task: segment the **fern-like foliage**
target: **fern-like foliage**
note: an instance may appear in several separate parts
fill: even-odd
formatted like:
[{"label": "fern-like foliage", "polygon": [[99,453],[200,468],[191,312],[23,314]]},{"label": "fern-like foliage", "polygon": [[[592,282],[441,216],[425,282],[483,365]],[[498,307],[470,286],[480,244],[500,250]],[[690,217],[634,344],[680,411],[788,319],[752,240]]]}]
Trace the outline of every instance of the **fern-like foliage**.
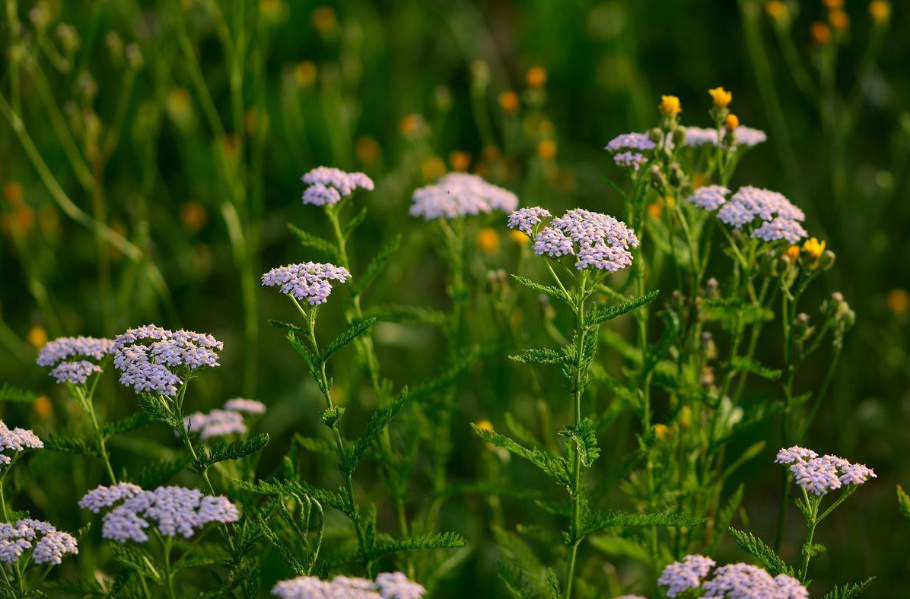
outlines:
[{"label": "fern-like foliage", "polygon": [[532,349],[525,350],[518,354],[509,356],[510,360],[525,364],[566,364],[570,362],[572,356],[565,349],[557,350],[546,348]]},{"label": "fern-like foliage", "polygon": [[328,347],[319,354],[318,358],[319,362],[324,364],[330,360],[335,353],[359,337],[363,335],[377,322],[377,318],[371,317],[354,323],[345,331],[330,343]]},{"label": "fern-like foliage", "polygon": [[659,289],[645,295],[623,303],[602,307],[598,307],[591,311],[585,321],[585,327],[590,328],[611,320],[647,304],[655,300],[659,295]]},{"label": "fern-like foliage", "polygon": [[153,421],[148,413],[141,411],[134,413],[123,419],[102,425],[101,430],[102,435],[106,438],[116,435],[133,431]]},{"label": "fern-like foliage", "polygon": [[757,360],[741,356],[735,356],[728,366],[732,371],[741,371],[753,374],[767,380],[773,381],[779,379],[782,373],[780,370],[768,368],[760,364]]},{"label": "fern-like foliage", "polygon": [[466,541],[461,535],[451,532],[433,534],[425,534],[399,538],[387,541],[381,541],[375,544],[371,553],[371,558],[376,559],[389,554],[419,550],[452,549],[466,547]]},{"label": "fern-like foliage", "polygon": [[0,402],[30,403],[36,400],[40,395],[40,394],[13,386],[6,383],[3,383],[0,387]]},{"label": "fern-like foliage", "polygon": [[487,442],[493,444],[529,461],[551,477],[559,484],[567,487],[571,486],[569,463],[562,457],[554,456],[545,450],[536,448],[530,449],[518,444],[510,438],[490,430],[483,429],[472,423],[472,427],[477,435]]},{"label": "fern-like foliage", "polygon": [[848,584],[844,586],[836,586],[828,593],[821,598],[824,599],[853,599],[861,595],[876,578],[873,577],[858,583]]},{"label": "fern-like foliage", "polygon": [[259,480],[255,482],[250,482],[236,479],[233,484],[240,489],[263,495],[276,496],[290,496],[295,498],[305,496],[311,497],[321,504],[331,507],[345,514],[349,515],[354,513],[354,508],[348,504],[343,491],[331,491],[315,487],[303,482],[287,480],[275,480],[269,481]]},{"label": "fern-like foliage", "polygon": [[585,467],[591,467],[600,454],[600,448],[597,441],[595,424],[589,419],[585,418],[578,427],[572,426],[566,426],[559,434],[567,439],[567,444],[570,449],[579,452],[582,463]]},{"label": "fern-like foliage", "polygon": [[729,532],[738,546],[758,560],[772,575],[785,574],[792,576],[795,575],[793,568],[788,565],[777,555],[775,551],[763,542],[762,540],[747,532],[730,527]]},{"label": "fern-like foliage", "polygon": [[372,444],[397,415],[408,399],[408,391],[406,387],[394,401],[374,413],[367,425],[363,434],[353,445],[347,458],[342,463],[345,473],[352,473],[363,456]]},{"label": "fern-like foliage", "polygon": [[352,280],[352,294],[358,295],[369,286],[388,264],[391,259],[399,249],[401,240],[401,234],[397,234],[394,239],[378,251],[362,273],[357,278]]},{"label": "fern-like foliage", "polygon": [[588,511],[585,516],[581,529],[581,537],[606,530],[623,527],[636,526],[689,527],[703,524],[707,518],[700,518],[681,512],[633,513],[614,511],[598,512]]},{"label": "fern-like foliage", "polygon": [[572,306],[572,298],[564,291],[558,287],[543,285],[519,275],[512,274],[513,279],[522,285],[538,293],[543,294],[566,303]]},{"label": "fern-like foliage", "polygon": [[203,471],[212,465],[218,462],[241,459],[259,452],[269,443],[269,434],[263,433],[246,440],[226,443],[219,443],[214,445],[209,448],[204,446],[199,450],[199,457],[194,466],[199,472]]},{"label": "fern-like foliage", "polygon": [[78,438],[66,435],[51,435],[44,439],[44,449],[52,451],[76,455],[96,457],[101,457],[97,448],[88,445]]},{"label": "fern-like foliage", "polygon": [[327,255],[332,258],[337,258],[337,250],[334,244],[329,241],[288,223],[288,229],[304,247],[312,248]]},{"label": "fern-like foliage", "polygon": [[148,464],[134,476],[130,477],[129,480],[134,483],[145,489],[153,489],[167,482],[190,465],[191,459],[188,454],[184,454],[174,459],[166,459],[154,461]]}]

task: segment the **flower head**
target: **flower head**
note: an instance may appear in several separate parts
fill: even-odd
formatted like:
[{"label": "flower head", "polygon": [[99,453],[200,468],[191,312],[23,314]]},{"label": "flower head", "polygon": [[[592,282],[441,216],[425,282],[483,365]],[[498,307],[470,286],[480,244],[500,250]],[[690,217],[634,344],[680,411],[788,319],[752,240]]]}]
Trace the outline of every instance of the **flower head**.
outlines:
[{"label": "flower head", "polygon": [[223,437],[236,434],[241,435],[248,431],[243,416],[240,412],[220,409],[215,409],[208,413],[197,412],[184,417],[184,425],[188,432],[199,435],[201,440],[207,440],[214,437]]},{"label": "flower head", "polygon": [[662,114],[666,116],[674,116],[682,112],[680,101],[677,96],[664,95],[666,96],[661,96],[661,102],[659,106],[659,109]]},{"label": "flower head", "polygon": [[725,130],[729,133],[735,134],[736,130],[740,127],[740,123],[739,119],[736,115],[731,113],[726,118],[724,122],[724,126]]},{"label": "flower head", "polygon": [[68,533],[59,531],[50,523],[29,519],[20,519],[15,524],[7,523],[0,524],[0,563],[9,564],[17,562],[24,553],[31,551],[31,559],[37,564],[48,564],[59,565],[64,556],[78,554],[78,544],[74,537]]},{"label": "flower head", "polygon": [[789,576],[781,575],[775,578],[762,569],[748,564],[738,563],[723,566],[717,569],[713,578],[702,585],[703,598],[708,599],[808,599],[808,592],[802,584]]},{"label": "flower head", "polygon": [[283,599],[421,599],[426,592],[424,587],[410,580],[401,572],[379,574],[374,581],[366,579],[343,576],[337,576],[329,582],[312,576],[303,576],[279,582],[272,590],[272,594]]},{"label": "flower head", "polygon": [[409,211],[410,215],[421,217],[426,220],[451,219],[491,212],[495,210],[510,212],[518,207],[518,199],[512,192],[489,183],[479,176],[462,173],[452,173],[440,179],[437,183],[417,189],[412,196],[412,205]]},{"label": "flower head", "polygon": [[697,188],[693,194],[686,199],[686,201],[695,205],[696,207],[711,211],[718,209],[726,202],[726,197],[731,191],[725,187],[715,185],[711,185]]},{"label": "flower head", "polygon": [[780,217],[769,222],[765,222],[753,232],[752,237],[769,242],[784,240],[792,244],[806,237],[807,233],[798,221]]},{"label": "flower head", "polygon": [[198,490],[175,486],[163,486],[151,491],[144,490],[128,483],[122,483],[113,487],[99,487],[85,495],[79,503],[80,507],[97,513],[106,508],[117,505],[103,517],[102,537],[122,543],[129,541],[145,542],[149,539],[146,530],[154,523],[161,535],[168,537],[181,536],[188,539],[207,524],[214,522],[228,523],[238,521],[240,514],[236,506],[223,496],[205,496]]},{"label": "flower head", "polygon": [[764,222],[752,232],[751,237],[767,241],[786,240],[792,245],[807,235],[800,223],[805,219],[804,213],[780,193],[748,186],[739,189],[718,211],[717,216],[723,222],[735,228],[741,228],[745,225],[753,223],[757,218]]},{"label": "flower head", "polygon": [[53,369],[49,374],[56,379],[58,383],[71,383],[77,385],[85,384],[93,374],[102,372],[102,369],[97,365],[91,362],[84,360],[79,361],[63,362]]},{"label": "flower head", "polygon": [[732,100],[732,93],[726,90],[722,87],[718,87],[713,89],[708,90],[709,95],[711,96],[715,107],[722,108],[726,108]]},{"label": "flower head", "polygon": [[614,164],[623,168],[630,168],[636,172],[640,170],[641,166],[647,162],[647,158],[643,154],[628,151],[619,153],[614,156]]},{"label": "flower head", "polygon": [[631,266],[632,255],[628,248],[638,246],[639,242],[633,231],[614,217],[581,209],[573,209],[561,217],[554,219],[534,237],[534,250],[536,254],[558,258],[565,255],[574,254],[577,259],[575,266],[579,271],[590,267],[611,272]]},{"label": "flower head", "polygon": [[802,247],[802,251],[813,259],[819,259],[825,251],[826,243],[825,241],[819,242],[816,238],[812,237],[805,242]]},{"label": "flower head", "polygon": [[[10,430],[4,422],[0,421],[0,452],[4,452],[10,450],[17,452],[21,452],[27,449],[42,449],[45,445],[32,431],[18,427]],[[8,466],[9,461],[4,460]]]},{"label": "flower head", "polygon": [[349,173],[333,167],[320,166],[311,170],[302,177],[303,182],[308,186],[303,195],[303,203],[321,206],[335,204],[343,198],[349,196],[358,189],[374,190],[374,183],[368,176],[360,172]]},{"label": "flower head", "polygon": [[611,140],[605,148],[607,151],[615,153],[621,150],[632,150],[647,151],[655,149],[657,147],[655,142],[651,140],[647,134],[633,132],[619,135]]},{"label": "flower head", "polygon": [[80,357],[100,361],[113,352],[115,342],[109,339],[80,336],[78,337],[61,337],[49,342],[42,348],[36,361],[39,366],[51,367],[64,360],[74,357]]},{"label": "flower head", "polygon": [[876,476],[874,471],[862,464],[854,464],[840,457],[829,455],[819,457],[814,451],[796,446],[780,450],[775,461],[780,464],[787,465],[794,477],[797,484],[811,494],[818,496],[840,488],[844,485],[859,485]]},{"label": "flower head", "polygon": [[394,573],[383,573],[378,575],[375,582],[380,594],[383,599],[421,599],[427,590],[420,584],[410,581],[405,574],[398,572]]},{"label": "flower head", "polygon": [[331,281],[345,282],[351,278],[350,272],[345,268],[326,263],[307,262],[307,263],[289,265],[275,268],[262,275],[262,285],[272,287],[279,287],[281,292],[299,301],[306,301],[313,306],[325,303],[332,291]]},{"label": "flower head", "polygon": [[194,371],[204,367],[219,367],[218,354],[223,348],[223,344],[211,335],[184,330],[172,331],[153,325],[147,325],[130,329],[115,338],[114,365],[121,373],[120,382],[138,392],[152,392],[170,396],[176,395],[178,385],[182,384],[182,379],[172,371],[177,369]]},{"label": "flower head", "polygon": [[541,207],[528,207],[519,209],[511,213],[508,218],[508,227],[511,229],[516,229],[528,235],[530,235],[534,227],[543,221],[543,219],[551,217],[551,213],[547,210]]},{"label": "flower head", "polygon": [[225,410],[260,415],[265,413],[267,409],[265,404],[259,401],[241,398],[234,398],[226,401],[223,407]]},{"label": "flower head", "polygon": [[682,562],[675,562],[665,567],[657,583],[667,588],[667,596],[673,598],[691,589],[699,588],[702,581],[716,564],[714,560],[701,555],[687,555]]}]

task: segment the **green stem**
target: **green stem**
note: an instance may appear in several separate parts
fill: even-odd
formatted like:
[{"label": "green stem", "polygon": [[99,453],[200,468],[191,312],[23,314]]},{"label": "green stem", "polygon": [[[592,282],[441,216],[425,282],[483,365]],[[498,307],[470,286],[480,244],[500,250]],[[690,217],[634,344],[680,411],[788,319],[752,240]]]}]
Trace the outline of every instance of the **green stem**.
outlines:
[{"label": "green stem", "polygon": [[[585,336],[584,307],[586,296],[586,276],[582,274],[579,284],[579,289],[575,307],[576,322],[575,351],[575,377],[573,389],[573,419],[576,430],[580,427],[582,421],[581,412],[581,403],[585,374],[584,345]],[[565,599],[571,599],[571,595],[578,548],[582,540],[579,536],[580,528],[580,509],[583,492],[581,472],[581,453],[578,448],[574,447],[572,452],[573,462],[573,473],[571,493],[572,509],[570,529],[570,535],[572,542],[570,558],[567,566]]]}]

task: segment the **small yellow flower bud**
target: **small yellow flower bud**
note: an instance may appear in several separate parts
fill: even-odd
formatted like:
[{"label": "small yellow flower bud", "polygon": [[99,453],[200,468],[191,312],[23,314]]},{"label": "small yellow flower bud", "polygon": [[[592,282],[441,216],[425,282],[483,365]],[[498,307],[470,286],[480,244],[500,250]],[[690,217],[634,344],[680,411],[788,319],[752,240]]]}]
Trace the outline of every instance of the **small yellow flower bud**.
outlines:
[{"label": "small yellow flower bud", "polygon": [[509,233],[510,240],[515,244],[521,246],[527,245],[531,240],[528,236],[520,231],[514,230]]},{"label": "small yellow flower bud", "polygon": [[28,331],[27,338],[28,342],[36,349],[41,349],[47,342],[47,335],[45,330],[39,326],[34,326]]},{"label": "small yellow flower bud", "polygon": [[667,96],[661,96],[661,102],[659,106],[660,113],[666,116],[673,116],[682,112],[681,104],[678,98],[679,97],[666,95]]},{"label": "small yellow flower bud", "polygon": [[714,102],[714,106],[720,108],[726,108],[732,100],[732,93],[726,90],[722,87],[718,87],[713,89],[708,90],[709,95],[711,96]]},{"label": "small yellow flower bud", "polygon": [[734,114],[730,113],[727,117],[725,121],[725,128],[728,133],[734,133],[736,129],[740,124],[738,117]]},{"label": "small yellow flower bud", "polygon": [[821,45],[828,43],[831,38],[831,30],[827,25],[821,22],[815,22],[811,25],[810,34],[814,43]]},{"label": "small yellow flower bud", "polygon": [[788,10],[784,2],[777,0],[770,0],[765,5],[766,13],[772,18],[776,20],[780,20],[784,18],[788,15]]},{"label": "small yellow flower bud", "polygon": [[536,89],[543,88],[547,80],[547,73],[545,69],[539,66],[536,66],[529,69],[526,74],[526,79],[529,87]]},{"label": "small yellow flower bud", "polygon": [[499,235],[496,230],[490,227],[486,227],[477,232],[477,246],[485,253],[490,254],[494,253],[499,249],[500,243]]},{"label": "small yellow flower bud", "polygon": [[477,423],[477,427],[482,430],[492,432],[495,430],[492,424],[489,420],[482,420]]},{"label": "small yellow flower bud", "polygon": [[660,219],[663,212],[663,208],[658,202],[654,202],[649,204],[647,208],[649,216],[654,219]]},{"label": "small yellow flower bud", "polygon": [[885,0],[874,0],[868,5],[869,12],[876,24],[883,24],[890,20],[891,12],[891,3]]},{"label": "small yellow flower bud", "polygon": [[337,16],[332,8],[327,6],[320,6],[315,9],[311,15],[311,21],[313,25],[321,34],[326,35],[334,32],[337,26]]},{"label": "small yellow flower bud", "polygon": [[906,314],[910,306],[910,293],[901,288],[896,288],[887,293],[886,299],[886,303],[890,311],[898,315]]},{"label": "small yellow flower bud", "polygon": [[666,439],[669,435],[669,429],[666,425],[662,424],[655,424],[653,428],[657,438],[662,440]]},{"label": "small yellow flower bud", "polygon": [[800,248],[796,245],[791,245],[784,253],[784,254],[788,260],[792,263],[798,259],[800,252]]},{"label": "small yellow flower bud", "polygon": [[816,238],[813,237],[806,241],[801,250],[812,259],[817,260],[821,257],[825,250],[826,242],[824,241],[819,242]]},{"label": "small yellow flower bud", "polygon": [[540,159],[546,161],[550,161],[554,159],[556,154],[556,143],[552,140],[547,139],[539,141],[537,148],[537,153]]},{"label": "small yellow flower bud", "polygon": [[507,113],[512,114],[518,111],[519,107],[519,99],[517,93],[510,91],[505,91],[500,94],[499,99],[499,103],[502,110]]}]

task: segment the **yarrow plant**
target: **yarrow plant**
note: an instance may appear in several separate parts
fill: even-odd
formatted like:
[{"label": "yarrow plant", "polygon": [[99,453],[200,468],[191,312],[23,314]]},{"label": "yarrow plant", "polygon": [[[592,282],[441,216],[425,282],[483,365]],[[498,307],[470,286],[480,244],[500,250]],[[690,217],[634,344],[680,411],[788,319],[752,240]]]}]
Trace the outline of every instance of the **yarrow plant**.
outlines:
[{"label": "yarrow plant", "polygon": [[272,594],[282,599],[423,599],[427,589],[417,583],[410,581],[403,572],[379,574],[374,580],[338,576],[330,581],[322,580],[316,577],[304,576],[280,582],[272,589]]}]

